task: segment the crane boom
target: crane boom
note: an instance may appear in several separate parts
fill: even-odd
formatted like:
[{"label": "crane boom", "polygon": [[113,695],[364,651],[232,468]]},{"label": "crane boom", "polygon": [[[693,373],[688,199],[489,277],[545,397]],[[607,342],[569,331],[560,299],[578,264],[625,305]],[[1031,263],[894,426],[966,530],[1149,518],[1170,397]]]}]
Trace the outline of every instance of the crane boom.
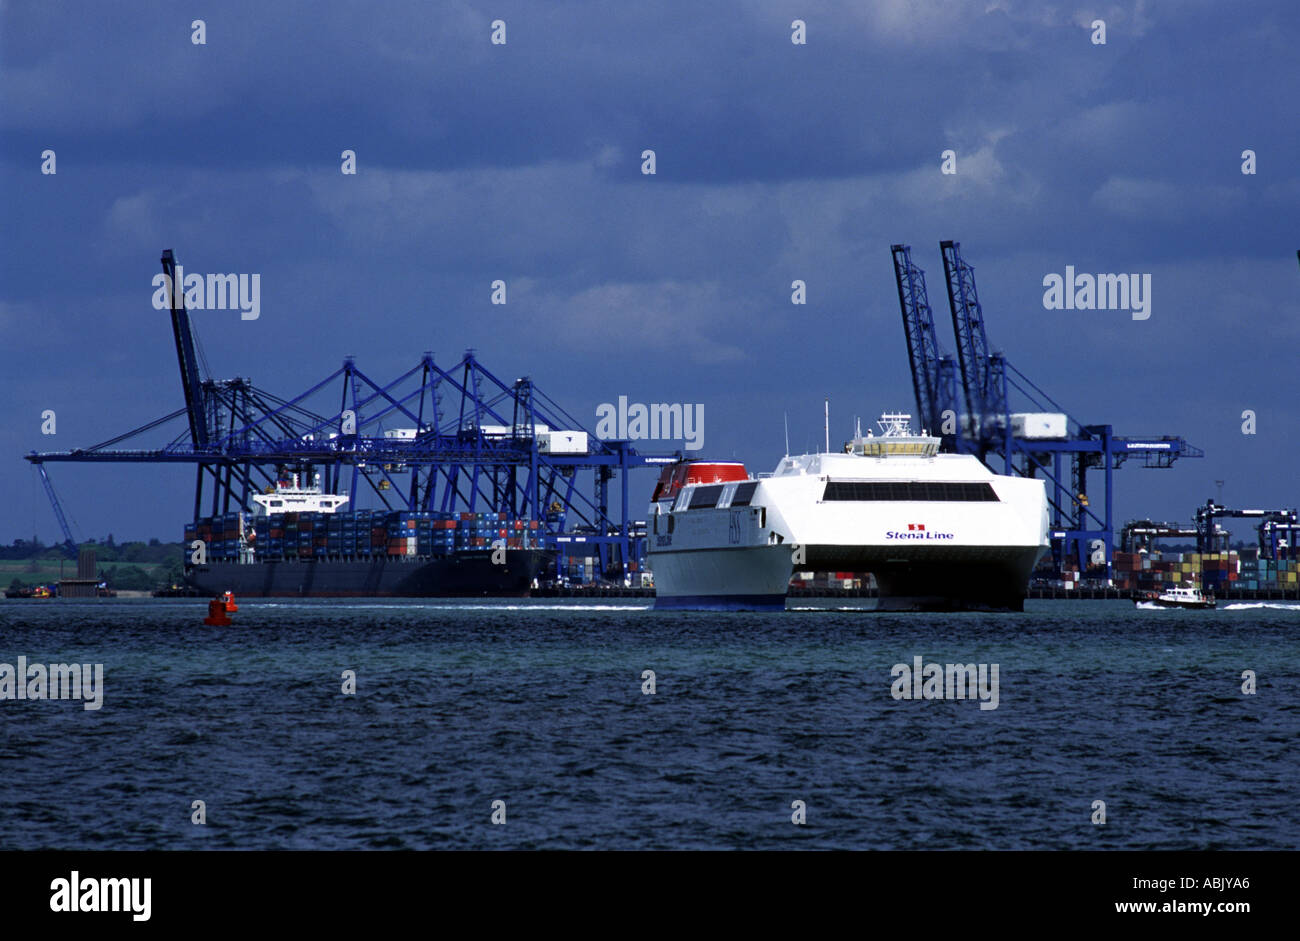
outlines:
[{"label": "crane boom", "polygon": [[976,288],[973,268],[960,256],[960,242],[945,240],[940,243],[949,303],[957,346],[957,358],[961,373],[961,382],[970,422],[971,435],[977,443],[981,455],[994,448],[992,439],[1000,430],[1004,436],[1007,429],[997,429],[995,422],[1000,415],[1005,420],[1007,409],[1006,392],[1000,369],[989,347],[984,318]]},{"label": "crane boom", "polygon": [[192,442],[197,447],[207,447],[209,439],[205,413],[203,390],[199,373],[194,340],[190,320],[185,306],[183,285],[177,282],[177,268],[172,249],[163,250],[161,261],[170,295],[169,304],[174,335]]},{"label": "crane boom", "polygon": [[78,547],[73,537],[66,517],[43,464],[39,462],[34,462],[62,533],[64,541],[59,547],[73,559],[78,558]]},{"label": "crane boom", "polygon": [[[891,248],[919,422],[931,434],[942,435],[946,449],[953,449],[957,432],[956,411],[956,366],[951,357],[944,353],[938,342],[923,270],[911,261],[910,246],[895,244]],[[945,435],[945,411],[950,411],[952,432]]]}]

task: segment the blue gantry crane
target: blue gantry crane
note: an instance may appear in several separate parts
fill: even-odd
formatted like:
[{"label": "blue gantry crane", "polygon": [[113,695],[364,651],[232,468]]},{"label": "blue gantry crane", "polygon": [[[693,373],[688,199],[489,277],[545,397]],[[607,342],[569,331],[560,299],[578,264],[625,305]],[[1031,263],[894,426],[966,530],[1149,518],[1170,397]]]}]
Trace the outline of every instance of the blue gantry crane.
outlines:
[{"label": "blue gantry crane", "polygon": [[1295,509],[1264,510],[1258,509],[1232,509],[1216,503],[1213,499],[1208,499],[1204,505],[1197,508],[1195,515],[1196,524],[1195,531],[1198,552],[1217,552],[1215,519],[1260,519],[1257,529],[1260,558],[1276,561],[1300,558],[1300,550],[1296,538],[1300,531],[1300,512]]},{"label": "blue gantry crane", "polygon": [[[961,255],[959,242],[947,240],[940,243],[961,379],[961,397],[943,385],[943,373],[952,374],[952,364],[937,342],[923,272],[911,262],[909,246],[894,244],[892,251],[918,412],[930,427],[954,427],[956,434],[944,437],[944,449],[974,455],[996,472],[1039,477],[1047,482],[1051,514],[1053,558],[1058,570],[1067,558],[1076,560],[1081,571],[1089,568],[1094,549],[1101,548],[1108,579],[1114,550],[1113,473],[1131,458],[1140,458],[1146,467],[1168,468],[1178,457],[1201,457],[1204,453],[1179,436],[1167,435],[1137,438],[1114,435],[1111,424],[1083,424],[990,346],[972,267]],[[1099,507],[1090,499],[1088,472],[1095,469],[1103,473],[1103,496]]]},{"label": "blue gantry crane", "polygon": [[[362,496],[388,510],[486,511],[507,513],[511,520],[538,520],[544,545],[557,551],[561,565],[569,554],[594,555],[603,571],[641,560],[645,531],[630,515],[629,470],[677,461],[683,453],[641,454],[629,440],[600,440],[525,376],[508,383],[498,378],[469,350],[450,368],[439,367],[430,351],[398,378],[385,382],[373,379],[349,356],[331,374],[291,399],[278,396],[244,378],[218,379],[203,375],[201,351],[178,285],[169,304],[185,407],[89,448],[28,454],[27,459],[39,467],[60,521],[63,517],[42,466],[56,462],[184,464],[195,466],[194,517],[252,510],[251,498],[292,472],[348,497],[353,508]],[[121,447],[183,416],[186,429],[161,447]],[[177,265],[170,249],[162,254],[163,271],[174,286]]]}]

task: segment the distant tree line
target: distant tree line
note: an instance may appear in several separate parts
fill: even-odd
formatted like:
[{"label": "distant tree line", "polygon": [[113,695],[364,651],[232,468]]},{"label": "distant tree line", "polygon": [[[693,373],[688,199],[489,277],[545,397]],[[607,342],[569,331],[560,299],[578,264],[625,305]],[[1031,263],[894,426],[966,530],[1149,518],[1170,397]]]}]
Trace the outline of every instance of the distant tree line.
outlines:
[{"label": "distant tree line", "polygon": [[[124,562],[154,564],[167,564],[182,561],[184,548],[183,543],[164,543],[154,537],[147,542],[133,541],[120,544],[113,542],[111,533],[107,540],[100,542],[92,539],[81,544],[81,548],[91,548],[95,550],[97,562]],[[17,538],[8,546],[0,545],[0,559],[17,560],[39,558],[59,559],[67,557],[61,548],[44,544],[40,539],[28,540]]]},{"label": "distant tree line", "polygon": [[[112,589],[129,590],[149,590],[181,583],[185,548],[183,543],[163,543],[158,539],[117,543],[110,537],[102,542],[92,540],[82,543],[80,548],[92,548],[95,552],[98,579]],[[22,575],[12,578],[7,588],[29,588],[58,578],[49,574],[51,569],[62,569],[65,577],[76,577],[76,564],[60,546],[49,546],[37,539],[29,540],[18,538],[7,546],[0,545],[0,561],[26,561]]]}]

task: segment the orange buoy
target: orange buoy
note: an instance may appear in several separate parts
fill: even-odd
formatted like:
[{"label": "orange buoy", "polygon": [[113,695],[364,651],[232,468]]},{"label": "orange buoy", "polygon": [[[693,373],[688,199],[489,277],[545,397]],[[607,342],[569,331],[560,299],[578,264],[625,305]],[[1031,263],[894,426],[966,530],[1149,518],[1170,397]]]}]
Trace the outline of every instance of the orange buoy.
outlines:
[{"label": "orange buoy", "polygon": [[208,616],[204,620],[204,625],[215,626],[230,626],[232,622],[228,615],[238,610],[234,600],[232,592],[228,591],[221,597],[213,599],[209,602]]}]

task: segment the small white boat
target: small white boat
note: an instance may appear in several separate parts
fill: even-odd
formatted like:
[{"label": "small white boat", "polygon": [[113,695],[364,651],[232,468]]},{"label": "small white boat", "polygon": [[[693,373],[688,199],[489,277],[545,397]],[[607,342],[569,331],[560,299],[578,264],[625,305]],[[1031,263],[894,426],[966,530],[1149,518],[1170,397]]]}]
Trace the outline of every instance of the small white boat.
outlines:
[{"label": "small white boat", "polygon": [[1134,597],[1135,604],[1149,603],[1160,607],[1194,609],[1212,609],[1217,606],[1212,594],[1205,594],[1199,588],[1189,587],[1174,587],[1159,593],[1152,591]]}]

